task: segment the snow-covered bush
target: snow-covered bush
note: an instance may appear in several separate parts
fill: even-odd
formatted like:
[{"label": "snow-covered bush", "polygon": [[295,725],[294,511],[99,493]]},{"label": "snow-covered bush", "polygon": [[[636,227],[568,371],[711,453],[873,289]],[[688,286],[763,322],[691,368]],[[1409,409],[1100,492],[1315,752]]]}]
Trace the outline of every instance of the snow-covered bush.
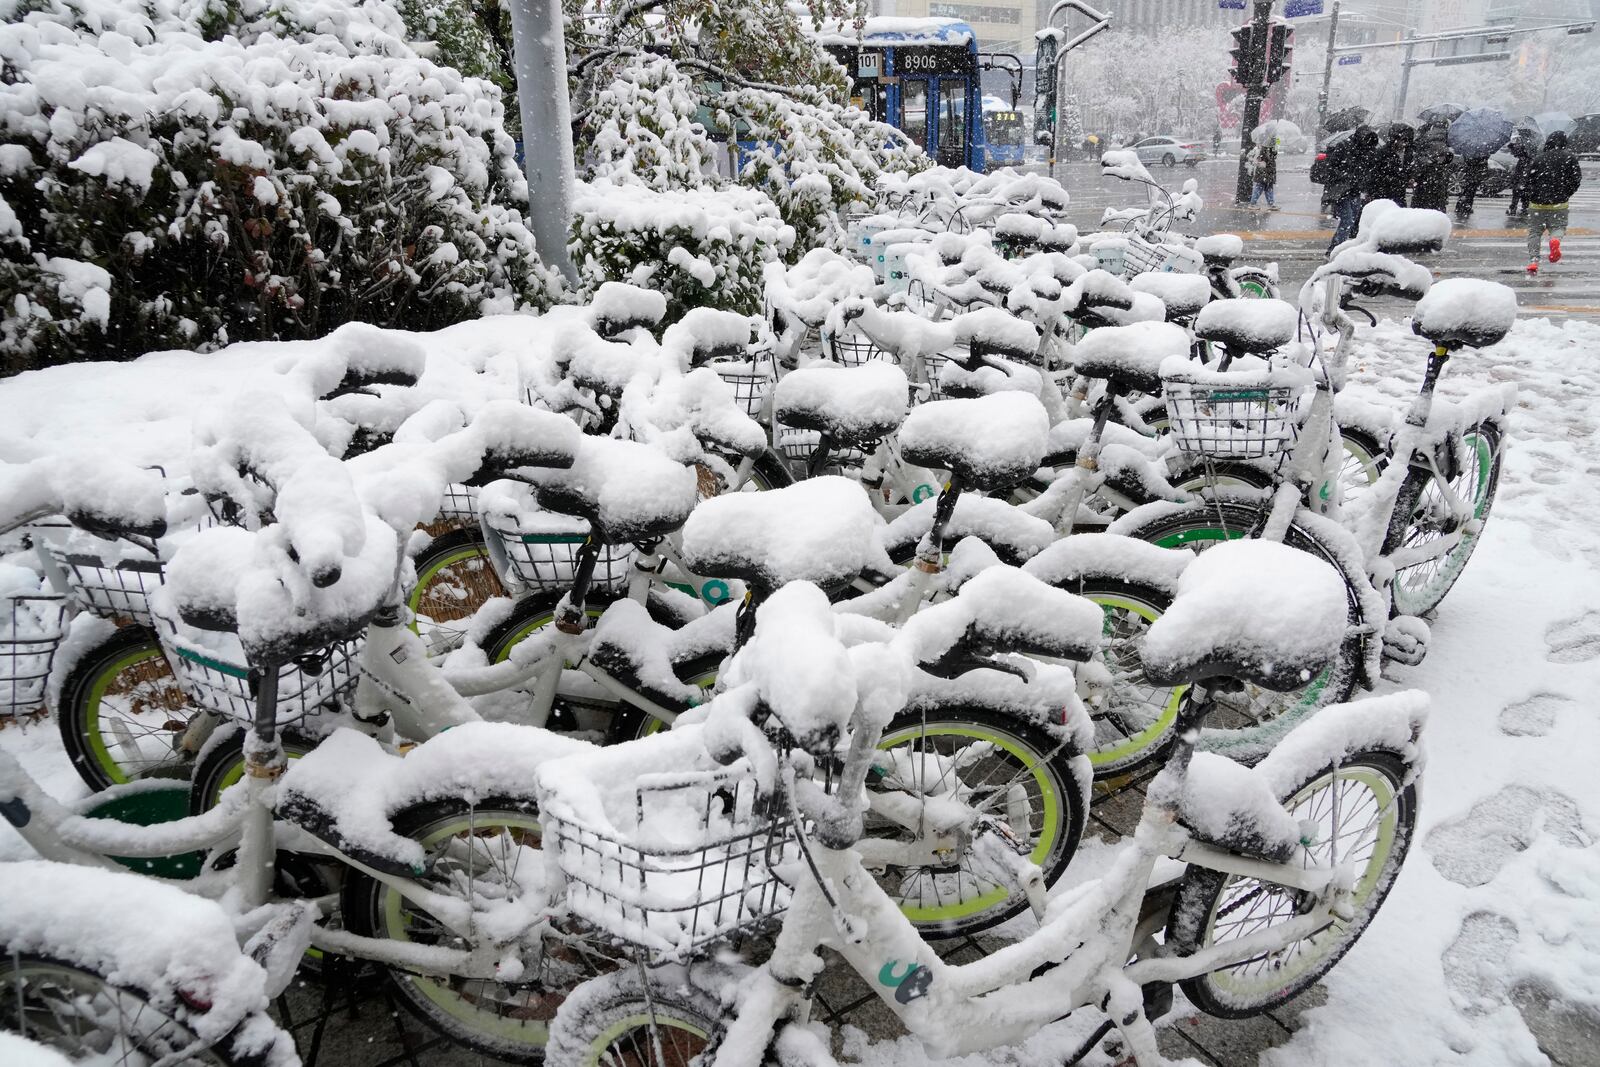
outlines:
[{"label": "snow-covered bush", "polygon": [[866,207],[875,206],[880,175],[891,172],[916,172],[929,165],[928,157],[899,131],[873,120],[858,108],[841,106],[817,96],[807,100],[769,90],[745,87],[717,94],[718,122],[741,142],[740,183],[767,191],[796,233],[796,247],[802,251],[817,247],[844,248],[846,214],[854,201]]},{"label": "snow-covered bush", "polygon": [[586,150],[581,154],[582,172],[586,179],[607,178],[619,184],[641,183],[658,190],[700,187],[715,177],[710,159],[715,150],[704,127],[695,120],[699,100],[694,82],[669,60],[656,57],[634,57],[621,67],[584,115]]},{"label": "snow-covered bush", "polygon": [[772,200],[759,191],[730,186],[657,191],[639,183],[622,184],[603,179],[578,186],[574,204],[576,216],[571,251],[584,291],[592,294],[604,281],[619,280],[657,290],[668,299],[667,322],[674,322],[691,308],[707,306],[745,313],[760,311],[764,264],[787,256],[794,244],[794,230],[783,222]]},{"label": "snow-covered bush", "polygon": [[0,0],[0,278],[7,296],[0,310],[0,362],[9,369],[90,356],[127,356],[158,347],[208,347],[232,340],[318,336],[351,319],[427,329],[493,310],[548,303],[554,281],[538,259],[520,210],[527,196],[494,86],[422,59],[404,41],[406,29],[388,0]]}]

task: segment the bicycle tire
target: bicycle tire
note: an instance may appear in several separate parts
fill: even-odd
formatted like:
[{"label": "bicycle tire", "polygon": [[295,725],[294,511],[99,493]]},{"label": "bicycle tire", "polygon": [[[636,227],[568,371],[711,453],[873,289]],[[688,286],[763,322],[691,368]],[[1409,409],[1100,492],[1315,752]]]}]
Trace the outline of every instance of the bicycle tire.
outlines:
[{"label": "bicycle tire", "polygon": [[481,529],[471,528],[453,530],[433,539],[413,561],[417,579],[407,598],[407,606],[413,616],[410,627],[428,641],[431,650],[442,651],[458,646],[465,637],[465,625],[481,607],[491,599],[509,595],[494,568]]},{"label": "bicycle tire", "polygon": [[[599,1065],[686,1065],[718,1044],[723,1032],[724,1009],[715,998],[686,980],[671,982],[642,975],[638,968],[631,967],[594,979],[573,992],[551,1024],[545,1067],[595,1067]],[[666,1058],[655,1056],[658,1049]]]},{"label": "bicycle tire", "polygon": [[[613,958],[595,943],[567,938],[564,951],[541,951],[538,974],[515,983],[422,975],[383,966],[386,983],[408,1010],[451,1039],[488,1055],[521,1063],[540,1063],[548,1036],[547,1022],[570,990],[613,967]],[[443,855],[443,844],[467,834],[481,847],[473,852],[493,857],[493,849],[484,843],[493,829],[514,842],[521,861],[530,836],[542,839],[536,803],[526,797],[488,797],[475,804],[459,797],[428,801],[399,810],[390,819],[395,833],[420,842],[431,857],[424,880],[434,892],[463,899],[458,887],[462,866]],[[348,873],[340,900],[345,929],[362,936],[429,944],[448,944],[457,939],[441,926],[431,932],[426,925],[432,918],[385,884],[354,868]],[[515,880],[502,875],[496,887],[503,895]]]},{"label": "bicycle tire", "polygon": [[[65,751],[75,770],[93,792],[145,777],[187,778],[192,770],[193,758],[176,747],[199,709],[188,700],[171,669],[154,631],[138,626],[124,626],[90,649],[76,662],[63,685],[56,717]],[[140,751],[140,739],[152,754],[136,761],[122,754]],[[106,730],[122,730],[121,738],[107,738]]]},{"label": "bicycle tire", "polygon": [[1153,587],[1123,580],[1089,577],[1061,586],[1100,605],[1105,616],[1101,654],[1102,663],[1114,681],[1103,706],[1090,712],[1095,722],[1095,747],[1087,751],[1096,781],[1105,781],[1134,773],[1154,761],[1164,759],[1175,736],[1175,729],[1184,686],[1168,687],[1151,686],[1144,680],[1138,645],[1148,627],[1171,604],[1169,595]]},{"label": "bicycle tire", "polygon": [[[191,1012],[186,1005],[169,1003],[137,987],[114,983],[97,969],[44,954],[14,951],[0,943],[0,1028],[67,1055],[75,1061],[90,1053],[95,1062],[146,1062],[184,1048],[184,1063],[229,1067],[266,1067],[278,1061],[282,1043],[293,1049],[292,1039],[263,1013],[250,1013],[228,1034],[207,1048],[187,1050],[188,1042],[199,1040],[183,1019]],[[41,1031],[36,1022],[46,1018],[63,1027],[65,1017],[82,1018],[88,1028],[74,1027],[72,1033]],[[106,1026],[113,1016],[127,1026]],[[47,997],[56,1007],[40,1009]],[[132,1003],[137,1005],[132,1019],[127,1018]],[[152,1027],[153,1016],[165,1021]],[[137,1021],[137,1038],[130,1036]]]},{"label": "bicycle tire", "polygon": [[[1426,561],[1395,572],[1391,586],[1391,605],[1396,614],[1422,616],[1435,611],[1459,578],[1482,536],[1466,535],[1441,561]],[[1471,476],[1475,519],[1486,524],[1495,497],[1503,458],[1500,431],[1491,423],[1480,423],[1461,435],[1469,451],[1470,469],[1464,469],[1453,482],[1452,491],[1458,494]],[[1397,494],[1383,548],[1384,555],[1428,539],[1426,513],[1433,509],[1429,491],[1436,479],[1428,469],[1412,467]],[[1424,569],[1439,562],[1437,570]]]},{"label": "bicycle tire", "polygon": [[[984,790],[997,798],[1011,785],[1020,784],[1027,798],[1029,826],[1011,829],[1034,846],[1029,857],[1044,870],[1046,886],[1054,883],[1070,864],[1081,839],[1087,815],[1089,781],[1085,780],[1074,750],[1034,724],[989,709],[962,707],[903,711],[891,720],[878,746],[885,753],[903,744],[942,754],[961,742],[987,743],[1006,755],[993,757],[996,766],[1014,768],[1010,778],[999,782],[991,769],[980,780],[963,776],[961,783],[968,802]],[[1004,922],[1029,908],[1025,894],[992,884],[987,888],[961,866],[906,868],[897,884],[880,874],[879,883],[912,923],[928,936],[955,937],[976,933]],[[893,776],[879,772],[869,778],[868,790],[892,786]],[[1011,814],[1005,807],[987,808],[996,814]],[[911,903],[912,890],[922,903]],[[942,771],[936,785],[942,785],[946,772]],[[914,877],[910,891],[905,884]]]},{"label": "bicycle tire", "polygon": [[[1268,956],[1270,977],[1251,992],[1242,975],[1236,973],[1257,959],[1181,981],[1180,985],[1192,1004],[1212,1016],[1234,1019],[1250,1017],[1283,1005],[1319,980],[1356,942],[1381,906],[1399,872],[1413,840],[1417,813],[1416,784],[1407,782],[1406,766],[1396,754],[1381,750],[1368,750],[1345,756],[1336,769],[1322,768],[1309,774],[1282,798],[1293,815],[1316,815],[1315,805],[1307,810],[1319,782],[1357,782],[1371,794],[1377,828],[1372,853],[1356,883],[1357,916],[1347,925],[1336,921],[1329,927],[1336,935],[1317,944],[1320,933],[1293,944],[1296,953],[1307,944],[1323,949],[1319,957],[1303,959],[1299,968]],[[1191,865],[1185,872],[1169,912],[1166,944],[1182,957],[1216,943],[1217,919],[1249,904],[1240,925],[1255,919],[1252,931],[1271,925],[1272,915],[1260,921],[1254,902],[1279,897],[1289,908],[1286,919],[1302,904],[1301,894],[1265,883]],[[1224,891],[1237,890],[1235,898],[1219,910]],[[1320,834],[1313,853],[1329,838]],[[1332,840],[1344,841],[1342,833]]]},{"label": "bicycle tire", "polygon": [[[1361,677],[1365,651],[1362,637],[1353,634],[1342,643],[1338,660],[1303,688],[1287,693],[1276,693],[1248,685],[1243,689],[1250,707],[1213,721],[1207,725],[1210,733],[1247,731],[1275,723],[1291,725],[1304,713],[1349,699]],[[1163,547],[1200,549],[1213,543],[1240,538],[1257,525],[1263,508],[1247,504],[1206,502],[1175,508],[1122,533]],[[1353,580],[1343,572],[1337,553],[1323,545],[1319,537],[1298,524],[1291,524],[1284,539],[1286,545],[1314,554],[1336,568],[1345,579],[1349,625],[1354,628],[1365,622]]]},{"label": "bicycle tire", "polygon": [[[236,725],[219,727],[219,732],[228,730],[228,735],[210,740],[197,763],[190,780],[189,811],[191,816],[200,815],[216,806],[223,791],[243,779],[245,772],[244,745],[247,729]],[[278,729],[278,737],[288,759],[298,759],[314,749],[318,740],[292,727]]]},{"label": "bicycle tire", "polygon": [[1362,429],[1341,425],[1339,429],[1343,455],[1339,474],[1340,498],[1341,505],[1350,503],[1375,484],[1390,460],[1389,455],[1373,435]]}]

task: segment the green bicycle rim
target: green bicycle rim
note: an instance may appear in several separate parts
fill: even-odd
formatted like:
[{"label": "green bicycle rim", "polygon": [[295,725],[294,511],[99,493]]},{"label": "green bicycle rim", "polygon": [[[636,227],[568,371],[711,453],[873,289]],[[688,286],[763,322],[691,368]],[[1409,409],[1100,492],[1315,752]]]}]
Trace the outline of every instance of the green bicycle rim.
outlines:
[{"label": "green bicycle rim", "polygon": [[[548,1022],[532,1020],[526,1022],[474,1008],[463,997],[453,994],[448,985],[449,979],[409,973],[405,978],[411,986],[446,1013],[471,1029],[510,1043],[530,1048],[543,1048],[548,1040]],[[389,940],[411,943],[401,910],[403,894],[384,886],[383,918]],[[427,837],[420,840],[424,848],[430,848],[445,838],[481,829],[472,813],[468,813],[435,828]],[[532,831],[542,836],[542,825],[530,815],[505,817],[506,812],[497,821],[497,826]]]},{"label": "green bicycle rim", "polygon": [[[1355,889],[1353,902],[1358,914],[1376,888],[1395,844],[1398,815],[1395,790],[1387,776],[1367,767],[1344,767],[1309,784],[1284,805],[1291,812],[1318,790],[1340,781],[1355,781],[1370,791],[1380,815],[1372,855],[1367,859],[1365,870]],[[1222,969],[1209,973],[1207,980],[1225,994],[1231,992],[1243,998],[1291,985],[1298,976],[1315,967],[1322,959],[1322,952],[1297,952],[1291,964],[1278,963],[1267,970],[1264,982],[1238,982],[1232,970]],[[1212,915],[1208,917],[1203,944],[1213,945],[1217,911],[1213,909]],[[1338,928],[1337,924],[1328,928],[1336,934],[1327,941],[1330,946],[1339,945]],[[1299,945],[1315,945],[1321,933],[1295,943]]]},{"label": "green bicycle rim", "polygon": [[[1061,801],[1042,770],[1044,757],[979,727],[961,724],[937,724],[941,735],[967,737],[988,742],[1009,753],[1026,767],[1038,786],[1044,806],[1044,820],[1040,830],[1039,841],[1029,858],[1038,865],[1046,858],[1061,828]],[[918,907],[901,904],[901,912],[913,922],[952,922],[988,909],[1007,900],[1010,895],[1004,888],[997,888],[978,897],[952,905],[933,907]],[[926,735],[922,726],[916,726],[901,730],[880,739],[879,750],[886,750],[903,741]]]},{"label": "green bicycle rim", "polygon": [[[1442,600],[1443,594],[1434,599],[1432,591],[1440,582],[1447,586],[1455,581],[1475,547],[1476,536],[1463,533],[1461,540],[1441,559],[1438,569],[1433,572],[1432,580],[1415,587],[1409,586],[1402,580],[1406,572],[1415,568],[1407,568],[1395,573],[1393,598],[1397,609],[1407,614],[1419,614],[1402,601],[1417,601]],[[1481,520],[1487,510],[1493,462],[1493,451],[1485,434],[1473,431],[1463,436],[1470,441],[1477,458],[1477,481],[1473,513],[1474,520]]]},{"label": "green bicycle rim", "polygon": [[631,1030],[652,1027],[659,1029],[674,1029],[688,1034],[699,1041],[708,1042],[710,1037],[706,1031],[681,1019],[658,1013],[653,1017],[647,1014],[637,1014],[618,1021],[596,1037],[583,1061],[586,1067],[600,1067],[602,1056],[614,1041]]},{"label": "green bicycle rim", "polygon": [[[1098,778],[1102,768],[1116,765],[1141,752],[1164,736],[1175,724],[1186,686],[1173,687],[1172,693],[1158,717],[1148,727],[1110,748],[1097,747],[1089,751],[1088,756]],[[1122,609],[1153,623],[1160,614],[1148,605],[1115,595],[1093,595],[1088,598],[1103,609]],[[1110,610],[1106,610],[1106,620],[1103,632],[1108,635],[1111,628]]]},{"label": "green bicycle rim", "polygon": [[417,575],[416,583],[407,601],[407,606],[413,616],[410,626],[413,632],[419,632],[421,598],[430,583],[441,571],[474,558],[481,559],[486,566],[490,565],[488,551],[480,546],[466,545],[434,561],[421,573]]},{"label": "green bicycle rim", "polygon": [[158,647],[146,647],[128,652],[98,674],[89,694],[84,719],[84,729],[90,751],[99,765],[115,785],[127,784],[131,780],[119,764],[112,758],[100,728],[100,706],[107,689],[124,670],[153,658],[162,658],[163,654]]}]

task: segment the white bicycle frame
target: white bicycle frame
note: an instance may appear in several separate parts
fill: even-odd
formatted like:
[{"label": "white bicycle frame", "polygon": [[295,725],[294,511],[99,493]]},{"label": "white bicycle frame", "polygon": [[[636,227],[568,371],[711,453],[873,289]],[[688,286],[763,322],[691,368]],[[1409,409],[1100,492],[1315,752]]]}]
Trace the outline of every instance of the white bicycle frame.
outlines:
[{"label": "white bicycle frame", "polygon": [[[1100,1007],[1118,1024],[1136,1060],[1143,1065],[1162,1064],[1151,1022],[1144,1016],[1141,986],[1149,982],[1175,982],[1287,947],[1347,916],[1355,879],[1350,864],[1315,865],[1305,852],[1281,863],[1250,858],[1195,840],[1177,821],[1176,801],[1148,800],[1130,845],[1104,877],[1044,907],[1042,927],[1028,937],[967,965],[947,965],[866,871],[855,847],[810,849],[816,874],[801,874],[769,959],[759,971],[761,986],[745,996],[711,1067],[755,1067],[769,1042],[761,1038],[790,1020],[805,1022],[809,1008],[808,987],[817,970],[816,950],[825,947],[839,953],[901,1021],[938,1058],[977,1053],[1007,1045],[1080,1007]],[[1274,883],[1316,896],[1308,911],[1274,928],[1204,949],[1188,957],[1162,956],[1154,937],[1165,921],[1143,908],[1157,862],[1163,858]],[[1149,795],[1179,798],[1193,747],[1193,736],[1184,739]],[[861,790],[865,767],[847,760],[840,795]]]}]

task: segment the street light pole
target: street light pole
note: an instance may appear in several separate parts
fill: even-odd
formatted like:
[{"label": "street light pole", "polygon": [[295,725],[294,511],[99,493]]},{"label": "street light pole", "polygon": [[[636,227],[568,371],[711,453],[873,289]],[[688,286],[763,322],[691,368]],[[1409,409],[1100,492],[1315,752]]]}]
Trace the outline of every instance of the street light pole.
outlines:
[{"label": "street light pole", "polygon": [[1402,71],[1395,112],[1395,121],[1404,121],[1405,109],[1412,69],[1414,65],[1415,43],[1408,41],[1405,47],[1404,57],[1402,63]]},{"label": "street light pole", "polygon": [[1256,75],[1246,87],[1246,100],[1241,135],[1241,146],[1236,187],[1236,204],[1247,205],[1254,189],[1247,158],[1252,142],[1251,132],[1260,124],[1261,107],[1267,93],[1265,52],[1268,48],[1273,4],[1273,0],[1254,0],[1252,47],[1262,50],[1254,68]]},{"label": "street light pole", "polygon": [[1319,145],[1325,133],[1330,102],[1331,79],[1335,63],[1335,53],[1340,6],[1340,0],[1333,0],[1330,19],[1327,50],[1321,88],[1318,101],[1318,119],[1317,138]]}]

